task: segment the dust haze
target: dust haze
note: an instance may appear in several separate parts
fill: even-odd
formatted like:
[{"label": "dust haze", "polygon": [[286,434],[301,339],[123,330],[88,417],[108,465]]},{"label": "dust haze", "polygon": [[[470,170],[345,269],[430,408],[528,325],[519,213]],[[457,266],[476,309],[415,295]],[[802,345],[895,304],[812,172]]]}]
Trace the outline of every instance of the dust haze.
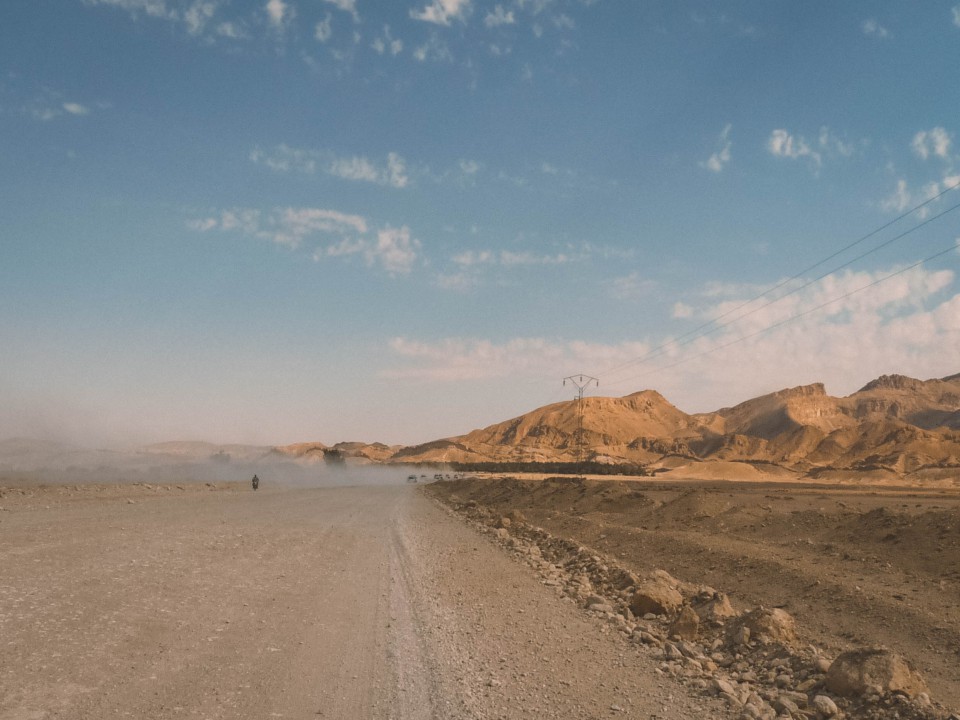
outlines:
[{"label": "dust haze", "polygon": [[403,468],[387,467],[357,462],[352,459],[341,462],[324,462],[322,454],[299,458],[293,458],[273,447],[232,444],[224,445],[192,441],[159,443],[131,450],[91,449],[75,445],[25,438],[14,438],[0,441],[0,476],[6,484],[74,484],[247,482],[256,474],[260,479],[263,490],[275,486],[308,488],[317,487],[390,485],[406,482],[407,474]]}]

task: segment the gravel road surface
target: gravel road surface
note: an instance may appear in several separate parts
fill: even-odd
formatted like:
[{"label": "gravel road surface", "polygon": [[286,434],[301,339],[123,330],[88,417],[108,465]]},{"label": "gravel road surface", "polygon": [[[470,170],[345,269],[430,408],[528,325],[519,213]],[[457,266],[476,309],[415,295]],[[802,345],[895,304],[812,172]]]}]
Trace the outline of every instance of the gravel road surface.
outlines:
[{"label": "gravel road surface", "polygon": [[410,486],[245,489],[239,486],[24,487],[0,492],[0,720],[115,718],[410,718],[724,718],[730,715],[720,701],[693,694],[655,671],[655,660],[539,581],[528,568]]}]

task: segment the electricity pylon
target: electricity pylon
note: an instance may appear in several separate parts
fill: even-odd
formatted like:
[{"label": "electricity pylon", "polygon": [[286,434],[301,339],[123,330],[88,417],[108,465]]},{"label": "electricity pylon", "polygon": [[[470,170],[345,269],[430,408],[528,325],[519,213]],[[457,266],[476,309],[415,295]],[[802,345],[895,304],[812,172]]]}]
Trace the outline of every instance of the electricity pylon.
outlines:
[{"label": "electricity pylon", "polygon": [[579,374],[566,377],[563,380],[564,387],[568,381],[577,389],[577,404],[578,417],[577,440],[577,468],[578,476],[582,474],[581,469],[583,450],[583,407],[582,402],[584,390],[592,383],[599,387],[599,379],[587,375]]}]

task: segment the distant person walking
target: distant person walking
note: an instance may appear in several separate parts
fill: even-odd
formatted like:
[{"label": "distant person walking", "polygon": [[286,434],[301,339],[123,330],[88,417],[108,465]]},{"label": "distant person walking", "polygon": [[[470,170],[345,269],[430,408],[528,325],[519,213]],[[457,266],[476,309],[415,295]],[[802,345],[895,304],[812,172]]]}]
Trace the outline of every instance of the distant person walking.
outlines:
[{"label": "distant person walking", "polygon": [[252,488],[255,492],[258,488],[260,483],[260,481],[257,475],[255,474],[252,479]]}]

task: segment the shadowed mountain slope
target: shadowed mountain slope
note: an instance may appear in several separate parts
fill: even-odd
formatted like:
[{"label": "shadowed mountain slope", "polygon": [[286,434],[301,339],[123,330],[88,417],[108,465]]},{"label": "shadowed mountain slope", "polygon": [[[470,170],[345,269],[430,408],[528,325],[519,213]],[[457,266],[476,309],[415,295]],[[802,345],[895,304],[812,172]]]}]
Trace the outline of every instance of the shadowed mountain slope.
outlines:
[{"label": "shadowed mountain slope", "polygon": [[[589,397],[582,400],[584,459],[605,463],[641,463],[658,472],[712,462],[765,464],[802,474],[837,470],[883,472],[898,476],[956,468],[960,473],[960,375],[923,381],[899,375],[884,375],[847,397],[831,397],[820,383],[777,391],[712,413],[687,415],[651,389],[619,398]],[[572,462],[577,458],[578,406],[576,401],[556,403],[467,434],[401,449],[390,460],[397,462]]]}]

